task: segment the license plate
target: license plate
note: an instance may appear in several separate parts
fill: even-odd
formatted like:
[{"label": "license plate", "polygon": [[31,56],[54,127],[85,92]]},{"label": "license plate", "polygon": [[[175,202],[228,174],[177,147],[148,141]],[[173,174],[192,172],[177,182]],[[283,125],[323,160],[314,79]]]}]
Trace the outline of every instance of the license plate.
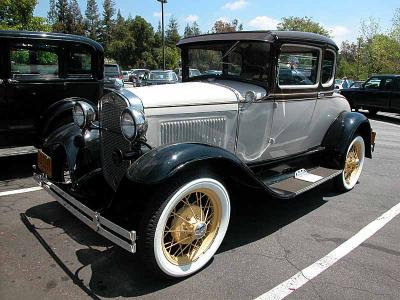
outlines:
[{"label": "license plate", "polygon": [[37,159],[38,164],[38,168],[45,173],[48,177],[52,177],[52,164],[51,157],[47,155],[41,150],[39,150],[38,153],[38,161]]}]

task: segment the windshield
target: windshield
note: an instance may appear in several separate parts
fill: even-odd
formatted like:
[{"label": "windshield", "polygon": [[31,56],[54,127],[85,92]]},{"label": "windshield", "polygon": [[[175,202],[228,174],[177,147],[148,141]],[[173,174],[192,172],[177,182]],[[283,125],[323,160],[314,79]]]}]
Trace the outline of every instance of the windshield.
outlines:
[{"label": "windshield", "polygon": [[150,72],[149,79],[152,80],[167,80],[169,81],[176,80],[176,74],[172,72],[165,72],[159,71],[161,72]]},{"label": "windshield", "polygon": [[206,76],[213,77],[218,77],[232,79],[236,79],[248,81],[255,81],[266,85],[270,67],[269,52],[271,44],[264,42],[245,41],[239,42],[225,42],[205,44],[201,44],[188,46],[188,61],[185,67],[190,69],[189,76],[193,78],[201,78]]}]

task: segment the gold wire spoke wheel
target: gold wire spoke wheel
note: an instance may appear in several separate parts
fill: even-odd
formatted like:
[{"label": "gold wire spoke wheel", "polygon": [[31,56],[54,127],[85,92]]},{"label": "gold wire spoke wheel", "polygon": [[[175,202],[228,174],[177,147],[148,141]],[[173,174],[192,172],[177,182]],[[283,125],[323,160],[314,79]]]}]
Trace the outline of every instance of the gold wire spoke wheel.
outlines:
[{"label": "gold wire spoke wheel", "polygon": [[360,143],[353,143],[347,155],[345,163],[344,173],[344,177],[347,184],[349,184],[353,181],[354,177],[355,175],[356,177],[360,167],[361,156],[363,155],[362,151],[362,147]]},{"label": "gold wire spoke wheel", "polygon": [[348,148],[344,163],[342,175],[336,179],[337,187],[340,191],[348,191],[352,189],[356,185],[361,174],[364,162],[365,156],[365,144],[363,138],[357,134],[353,139]]},{"label": "gold wire spoke wheel", "polygon": [[217,195],[212,190],[204,189],[196,189],[184,196],[176,205],[171,212],[164,227],[163,238],[163,251],[165,256],[169,262],[175,265],[185,265],[195,261],[205,252],[210,248],[218,232],[221,221],[221,205]]}]

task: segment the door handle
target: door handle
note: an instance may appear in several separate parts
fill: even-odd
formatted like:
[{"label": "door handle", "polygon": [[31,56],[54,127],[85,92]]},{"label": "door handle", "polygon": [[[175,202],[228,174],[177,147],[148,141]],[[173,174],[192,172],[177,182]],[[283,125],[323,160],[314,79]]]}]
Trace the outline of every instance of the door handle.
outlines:
[{"label": "door handle", "polygon": [[18,83],[18,80],[12,79],[8,79],[7,82],[10,83]]}]

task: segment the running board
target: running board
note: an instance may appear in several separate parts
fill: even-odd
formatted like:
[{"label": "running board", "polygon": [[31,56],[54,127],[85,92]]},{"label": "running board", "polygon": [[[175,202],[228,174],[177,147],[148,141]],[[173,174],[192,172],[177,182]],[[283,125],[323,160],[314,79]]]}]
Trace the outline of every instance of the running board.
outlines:
[{"label": "running board", "polygon": [[25,155],[30,154],[37,153],[37,149],[35,147],[31,146],[26,146],[24,147],[20,147],[8,148],[0,149],[0,157],[8,157],[12,156]]},{"label": "running board", "polygon": [[321,178],[314,182],[312,182],[301,179],[300,180],[301,176],[297,176],[293,173],[284,175],[278,177],[274,180],[269,179],[267,180],[262,180],[272,191],[285,198],[292,198],[312,189],[328,181],[341,174],[343,170],[332,169],[321,167],[314,168],[308,169],[306,173],[311,175],[315,175]]}]

